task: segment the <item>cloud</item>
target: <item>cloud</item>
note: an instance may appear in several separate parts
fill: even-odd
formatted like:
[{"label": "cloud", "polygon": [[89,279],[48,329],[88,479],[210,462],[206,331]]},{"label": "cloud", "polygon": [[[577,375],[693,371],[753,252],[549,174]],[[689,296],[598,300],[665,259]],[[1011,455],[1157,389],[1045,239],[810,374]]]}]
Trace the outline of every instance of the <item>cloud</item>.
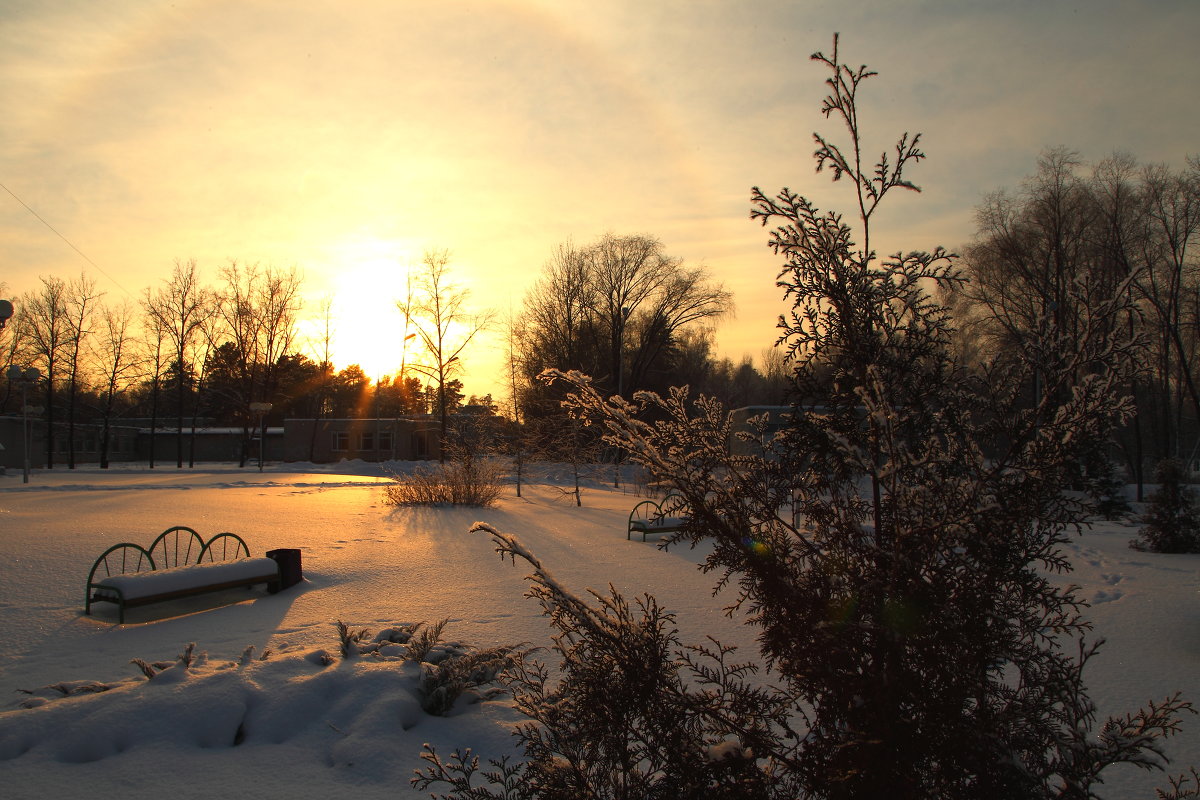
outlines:
[{"label": "cloud", "polygon": [[[0,179],[134,293],[160,279],[177,256],[214,268],[227,257],[303,268],[317,293],[329,272],[347,268],[338,243],[362,239],[401,243],[417,259],[425,247],[448,247],[490,303],[515,305],[553,247],[569,238],[585,242],[607,231],[652,233],[675,255],[706,264],[738,286],[741,325],[778,312],[765,306],[774,279],[743,268],[764,258],[764,233],[748,220],[749,186],[792,187],[831,207],[846,208],[845,190],[812,173],[812,130],[832,127],[818,112],[824,75],[808,58],[840,30],[845,57],[880,70],[862,95],[874,153],[904,130],[925,131],[929,159],[913,175],[927,190],[881,217],[881,240],[903,246],[957,245],[970,235],[971,209],[985,191],[1019,182],[1044,147],[1063,143],[1096,160],[1121,147],[1146,160],[1181,160],[1200,125],[1200,108],[1188,101],[1200,58],[1190,38],[1200,12],[1193,2],[1053,4],[980,2],[854,3],[817,1],[612,3],[575,2],[355,3],[193,2],[175,4],[8,3],[0,13],[0,84],[6,87],[6,124],[0,130]],[[6,242],[0,276],[18,291],[32,286],[38,274],[74,275],[85,263],[19,205],[0,193],[0,235]]]}]

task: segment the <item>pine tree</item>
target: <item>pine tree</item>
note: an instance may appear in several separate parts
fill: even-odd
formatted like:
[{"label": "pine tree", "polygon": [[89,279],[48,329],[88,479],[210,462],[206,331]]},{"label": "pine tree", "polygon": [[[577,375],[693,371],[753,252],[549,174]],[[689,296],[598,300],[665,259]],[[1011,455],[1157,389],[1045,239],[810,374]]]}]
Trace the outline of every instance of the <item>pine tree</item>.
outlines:
[{"label": "pine tree", "polygon": [[[1160,766],[1158,737],[1172,732],[1185,703],[1176,697],[1124,719],[1109,721],[1095,738],[1096,708],[1086,695],[1082,667],[1096,651],[1077,591],[1051,578],[1071,569],[1062,547],[1092,509],[1062,491],[1075,464],[1102,442],[1130,408],[1121,391],[1135,346],[1110,322],[1122,312],[1125,287],[1076,299],[1085,310],[1075,342],[1034,342],[1042,361],[1005,361],[969,374],[953,358],[950,315],[930,291],[961,281],[952,255],[941,249],[877,258],[871,246],[871,221],[892,189],[918,190],[903,173],[923,158],[919,136],[905,135],[873,165],[864,164],[857,92],[873,72],[841,63],[835,36],[832,56],[813,56],[830,71],[823,113],[845,125],[846,146],[815,134],[817,166],[850,183],[858,211],[857,229],[787,189],[772,197],[755,189],[752,217],[771,227],[770,245],[785,261],[777,282],[794,305],[779,337],[794,369],[795,396],[805,399],[762,457],[727,455],[729,415],[711,400],[689,405],[684,391],[638,397],[639,408],[601,398],[580,375],[557,376],[573,384],[575,410],[603,425],[609,438],[689,500],[695,524],[680,538],[716,542],[705,566],[739,588],[740,606],[759,629],[762,654],[808,713],[808,730],[796,753],[779,754],[803,776],[809,796],[834,798],[1019,797],[1089,796],[1104,767],[1122,761]],[[1018,401],[1034,369],[1044,389],[1033,408]],[[798,512],[793,518],[778,513],[790,499]],[[668,422],[643,423],[649,413]]]},{"label": "pine tree", "polygon": [[1184,466],[1178,459],[1165,459],[1156,466],[1156,480],[1159,488],[1151,495],[1139,532],[1139,537],[1130,543],[1134,549],[1164,553],[1189,553],[1200,552],[1200,510],[1194,490],[1184,483]]}]

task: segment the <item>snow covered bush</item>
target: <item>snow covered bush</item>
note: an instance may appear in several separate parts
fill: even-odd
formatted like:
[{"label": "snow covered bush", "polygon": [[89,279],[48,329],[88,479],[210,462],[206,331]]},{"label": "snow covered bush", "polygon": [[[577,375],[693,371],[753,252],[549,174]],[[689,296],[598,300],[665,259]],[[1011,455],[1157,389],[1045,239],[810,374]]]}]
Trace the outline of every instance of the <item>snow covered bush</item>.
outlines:
[{"label": "snow covered bush", "polygon": [[385,497],[389,503],[397,505],[458,505],[486,507],[493,505],[502,492],[507,468],[505,460],[495,455],[499,444],[497,418],[491,415],[467,414],[457,421],[443,443],[444,460],[435,465],[420,466],[407,475],[392,475],[393,483],[386,488]]},{"label": "snow covered bush", "polygon": [[525,758],[519,763],[493,759],[488,770],[480,771],[478,758],[469,751],[456,751],[445,760],[428,744],[421,757],[429,764],[412,781],[419,790],[444,784],[459,798],[674,798],[793,798],[800,784],[774,758],[756,759],[755,752],[784,753],[793,701],[784,693],[751,685],[756,666],[732,662],[732,650],[713,642],[704,647],[682,648],[671,616],[647,595],[632,605],[615,591],[584,600],[563,587],[517,539],[478,522],[472,530],[490,533],[501,555],[523,560],[533,567],[531,596],[538,599],[557,632],[553,648],[560,662],[552,668],[524,657],[500,678],[512,694],[516,707],[530,720],[515,729]]},{"label": "snow covered bush", "polygon": [[1138,538],[1129,543],[1134,549],[1164,553],[1189,553],[1200,552],[1200,514],[1195,491],[1185,483],[1184,463],[1176,459],[1165,459],[1156,466],[1156,480],[1159,488],[1150,496]]},{"label": "snow covered bush", "polygon": [[477,648],[443,640],[442,634],[449,620],[445,619],[435,623],[417,623],[388,628],[375,635],[371,643],[361,644],[370,634],[366,629],[355,631],[339,621],[337,626],[342,645],[343,658],[359,655],[385,659],[396,659],[421,664],[421,679],[417,691],[423,710],[432,715],[444,716],[450,713],[460,698],[469,697],[474,701],[485,700],[504,692],[496,684],[502,674],[532,652],[522,644]]},{"label": "snow covered bush", "polygon": [[343,659],[354,657],[359,653],[358,645],[371,634],[367,629],[354,629],[339,619],[335,624],[339,638],[340,652]]},{"label": "snow covered bush", "polygon": [[445,464],[418,465],[410,474],[392,476],[392,483],[385,488],[385,499],[393,505],[460,505],[485,507],[493,505],[502,493],[505,471],[503,463],[499,459],[472,457],[457,457],[452,452]]}]

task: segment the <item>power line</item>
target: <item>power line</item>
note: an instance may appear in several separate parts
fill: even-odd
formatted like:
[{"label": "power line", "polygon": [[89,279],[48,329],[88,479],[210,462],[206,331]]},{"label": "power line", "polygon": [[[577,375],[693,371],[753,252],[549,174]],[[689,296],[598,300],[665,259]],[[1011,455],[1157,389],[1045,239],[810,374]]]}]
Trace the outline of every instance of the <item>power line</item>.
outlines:
[{"label": "power line", "polygon": [[125,293],[130,294],[126,288],[97,264],[66,237],[56,229],[39,214],[6,186],[0,182],[1,187],[46,227],[61,239],[80,256]]}]

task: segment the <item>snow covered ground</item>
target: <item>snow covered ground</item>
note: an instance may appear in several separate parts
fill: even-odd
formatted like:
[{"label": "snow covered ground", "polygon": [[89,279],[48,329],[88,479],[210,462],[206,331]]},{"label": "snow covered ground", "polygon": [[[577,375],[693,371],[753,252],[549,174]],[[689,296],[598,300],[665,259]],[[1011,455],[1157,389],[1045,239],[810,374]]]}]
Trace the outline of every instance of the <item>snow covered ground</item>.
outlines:
[{"label": "snow covered ground", "polygon": [[[549,631],[535,602],[523,598],[525,570],[498,559],[488,538],[467,531],[477,519],[520,537],[565,584],[578,590],[612,584],[627,594],[652,593],[676,615],[684,642],[699,641],[706,633],[753,653],[752,633],[720,613],[725,601],[710,595],[711,580],[697,571],[698,553],[626,541],[623,527],[636,496],[597,485],[586,490],[582,509],[562,495],[553,476],[518,499],[510,492],[494,509],[396,509],[383,503],[381,474],[375,466],[351,463],[337,466],[280,465],[263,472],[222,467],[36,472],[27,486],[16,473],[0,477],[0,794],[12,799],[94,795],[136,798],[228,796],[242,791],[269,798],[427,797],[408,785],[424,741],[446,754],[461,745],[495,756],[512,751],[506,727],[515,717],[504,699],[458,705],[447,718],[424,713],[415,694],[420,668],[392,658],[340,660],[336,621],[377,632],[406,624],[450,618],[445,638],[476,646],[548,642]],[[1179,690],[1200,702],[1200,606],[1195,579],[1200,557],[1144,554],[1127,548],[1133,526],[1106,522],[1076,539],[1069,548],[1097,630],[1109,643],[1090,666],[1088,683],[1103,713],[1126,711]],[[275,595],[245,589],[130,610],[125,625],[115,625],[115,607],[100,603],[93,617],[82,616],[86,573],[101,551],[120,540],[148,545],[157,533],[176,523],[190,525],[206,538],[226,529],[245,537],[255,556],[277,547],[301,548],[306,583]],[[1165,777],[1133,770],[1110,777],[1110,798],[1149,797]],[[1169,747],[1175,772],[1200,762],[1200,717],[1194,717]],[[130,659],[173,663],[191,641],[200,655],[189,669],[170,665],[148,682]],[[51,684],[73,691],[89,681],[114,687],[108,691],[63,697]]]}]

